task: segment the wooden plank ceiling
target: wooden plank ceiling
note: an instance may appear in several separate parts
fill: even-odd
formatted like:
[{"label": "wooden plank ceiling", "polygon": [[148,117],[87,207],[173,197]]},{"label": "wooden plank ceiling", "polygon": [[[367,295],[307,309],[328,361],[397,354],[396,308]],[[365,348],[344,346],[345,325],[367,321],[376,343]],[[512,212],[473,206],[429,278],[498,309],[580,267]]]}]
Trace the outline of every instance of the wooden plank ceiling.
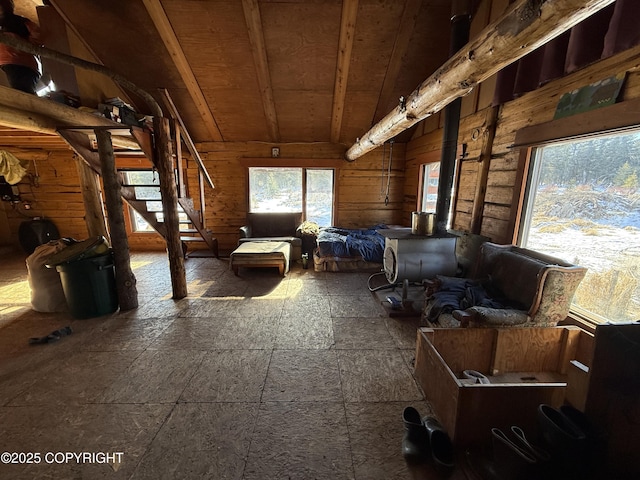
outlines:
[{"label": "wooden plank ceiling", "polygon": [[[195,141],[334,142],[349,146],[396,105],[400,96],[406,96],[445,61],[448,55],[451,0],[236,0],[232,1],[200,0],[50,0],[69,26],[102,64],[123,75],[162,101],[158,89],[168,89]],[[80,79],[80,96],[84,88]]]}]

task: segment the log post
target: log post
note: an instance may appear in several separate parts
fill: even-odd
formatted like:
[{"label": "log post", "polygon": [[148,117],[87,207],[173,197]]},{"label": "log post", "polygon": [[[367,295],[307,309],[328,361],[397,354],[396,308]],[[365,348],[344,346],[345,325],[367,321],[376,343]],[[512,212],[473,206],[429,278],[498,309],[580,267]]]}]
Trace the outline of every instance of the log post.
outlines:
[{"label": "log post", "polygon": [[174,299],[180,299],[188,296],[184,258],[184,254],[180,240],[179,221],[177,207],[177,193],[173,165],[169,119],[155,116],[153,120],[155,143],[155,164],[158,171],[164,216],[164,221],[171,279]]},{"label": "log post", "polygon": [[79,178],[85,211],[85,221],[88,233],[90,237],[104,236],[110,241],[105,221],[105,216],[99,184],[98,175],[78,155],[74,155],[74,158]]},{"label": "log post", "polygon": [[116,171],[115,160],[111,138],[111,133],[105,129],[95,129],[104,186],[107,212],[114,258],[116,286],[121,311],[131,310],[138,307],[138,298],[136,284],[136,279],[131,269],[128,240],[124,220],[123,205],[121,193],[121,186]]}]

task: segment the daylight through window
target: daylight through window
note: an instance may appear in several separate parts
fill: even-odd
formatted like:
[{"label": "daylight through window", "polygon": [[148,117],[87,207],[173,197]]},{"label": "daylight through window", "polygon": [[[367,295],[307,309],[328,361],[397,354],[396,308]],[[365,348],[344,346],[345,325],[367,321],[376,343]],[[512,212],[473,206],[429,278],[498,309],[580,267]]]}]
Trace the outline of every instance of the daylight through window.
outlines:
[{"label": "daylight through window", "polygon": [[330,169],[319,169],[279,167],[249,167],[249,212],[303,212],[305,220],[317,222],[321,227],[332,225],[334,178],[334,171]]},{"label": "daylight through window", "polygon": [[422,186],[420,210],[423,212],[436,213],[436,208],[438,193],[438,188],[440,169],[440,162],[434,162],[432,163],[424,164],[421,166]]},{"label": "daylight through window", "polygon": [[525,211],[520,231],[520,245],[589,268],[574,297],[572,310],[594,321],[627,322],[637,320],[640,303],[640,206],[639,182],[640,172],[640,131],[630,133],[612,134],[587,139],[561,142],[535,149],[531,163]]}]

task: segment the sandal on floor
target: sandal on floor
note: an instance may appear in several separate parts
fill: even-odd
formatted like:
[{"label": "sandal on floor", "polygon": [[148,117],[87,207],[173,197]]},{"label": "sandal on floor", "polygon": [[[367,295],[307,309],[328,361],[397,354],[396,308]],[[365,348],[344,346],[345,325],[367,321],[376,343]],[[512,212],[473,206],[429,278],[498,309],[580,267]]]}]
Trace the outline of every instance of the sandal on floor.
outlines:
[{"label": "sandal on floor", "polygon": [[33,337],[29,339],[29,344],[39,344],[50,343],[58,340],[62,337],[68,335],[72,333],[71,327],[67,326],[60,329],[56,330],[52,332],[46,336],[42,337]]}]

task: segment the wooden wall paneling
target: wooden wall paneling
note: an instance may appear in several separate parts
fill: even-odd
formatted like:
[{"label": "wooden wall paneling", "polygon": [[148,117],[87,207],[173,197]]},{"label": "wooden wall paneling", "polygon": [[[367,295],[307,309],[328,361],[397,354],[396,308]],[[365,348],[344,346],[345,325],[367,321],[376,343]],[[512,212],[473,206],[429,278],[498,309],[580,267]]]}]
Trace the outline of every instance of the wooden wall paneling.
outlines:
[{"label": "wooden wall paneling", "polygon": [[[310,141],[330,137],[330,121],[333,96],[341,12],[341,3],[317,3],[262,2],[260,5],[266,49],[282,141]],[[300,112],[304,112],[305,120],[301,121]],[[299,75],[298,71],[306,71],[306,75]]]},{"label": "wooden wall paneling", "polygon": [[510,243],[512,234],[508,231],[509,225],[509,220],[494,219],[489,217],[484,217],[481,226],[480,235],[488,237],[495,243],[506,244]]},{"label": "wooden wall paneling", "polygon": [[[367,109],[370,113],[369,119],[375,122],[382,118],[398,100],[397,91],[398,78],[403,66],[403,58],[407,52],[419,14],[422,2],[418,0],[408,0],[387,5],[373,2],[363,2],[357,20],[362,27],[357,30],[356,52],[356,66],[354,88],[359,90],[364,89],[375,93],[378,98]],[[381,23],[378,19],[383,18],[394,19],[387,23]],[[375,59],[375,63],[359,60],[364,58]]]},{"label": "wooden wall paneling", "polygon": [[460,167],[457,198],[473,202],[475,189],[478,175],[478,162],[474,159],[466,160],[460,163]]}]

